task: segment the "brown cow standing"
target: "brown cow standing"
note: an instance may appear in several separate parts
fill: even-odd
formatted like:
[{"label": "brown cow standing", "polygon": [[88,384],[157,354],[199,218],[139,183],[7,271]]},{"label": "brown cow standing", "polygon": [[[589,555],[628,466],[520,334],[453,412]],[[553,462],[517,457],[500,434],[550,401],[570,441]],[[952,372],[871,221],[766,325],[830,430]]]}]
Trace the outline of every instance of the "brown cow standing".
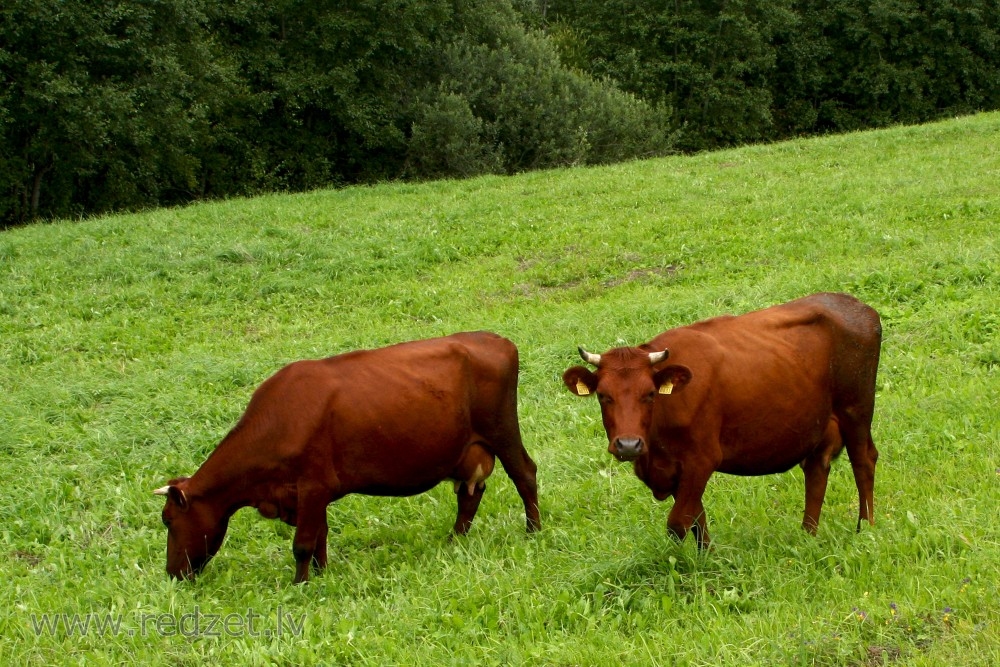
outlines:
[{"label": "brown cow standing", "polygon": [[492,333],[478,332],[399,344],[381,349],[351,352],[321,360],[298,361],[283,368],[257,388],[242,418],[192,477],[175,479],[155,493],[168,496],[161,518],[168,528],[167,573],[179,579],[197,574],[221,546],[230,517],[241,507],[253,506],[266,518],[278,518],[296,528],[293,543],[297,583],[309,579],[310,563],[322,569],[327,563],[327,504],[350,493],[392,496],[421,494],[445,479],[454,479],[459,511],[453,530],[462,535],[470,528],[497,456],[523,499],[529,532],[540,528],[535,465],[523,447],[517,417],[518,352],[513,343]]},{"label": "brown cow standing", "polygon": [[832,459],[846,446],[860,497],[859,531],[862,519],[874,524],[873,505],[874,472],[878,455],[871,434],[881,336],[880,318],[875,310],[849,295],[823,293],[739,316],[722,316],[669,330],[642,346],[617,348],[597,356],[580,348],[580,355],[597,369],[594,373],[581,365],[568,369],[562,378],[572,393],[582,396],[597,393],[611,453],[621,460],[633,461],[636,475],[651,489],[656,499],[676,498],[666,526],[680,540],[692,528],[700,548],[710,544],[702,495],[713,471],[739,475],[762,475],[786,471],[798,463],[804,469],[806,496],[803,528],[816,534]]}]

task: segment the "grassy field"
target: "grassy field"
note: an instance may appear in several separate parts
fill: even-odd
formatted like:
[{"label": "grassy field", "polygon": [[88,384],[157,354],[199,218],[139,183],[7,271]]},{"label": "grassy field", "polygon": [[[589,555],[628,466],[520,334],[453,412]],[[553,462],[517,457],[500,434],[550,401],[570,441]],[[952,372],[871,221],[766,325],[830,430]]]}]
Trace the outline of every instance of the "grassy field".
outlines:
[{"label": "grassy field", "polygon": [[[0,232],[0,661],[7,665],[92,664],[608,665],[1000,665],[1000,114],[987,114],[935,124],[589,169],[275,196]],[[246,509],[234,516],[224,548],[197,581],[177,583],[166,578],[162,499],[150,493],[172,476],[192,473],[238,418],[255,386],[288,361],[470,329],[490,329],[511,338],[521,349],[520,417],[525,444],[538,464],[543,531],[525,536],[523,510],[511,482],[497,469],[468,538],[449,541],[455,500],[448,484],[408,499],[349,497],[330,506],[330,569],[304,586],[292,586],[291,529]],[[706,556],[665,536],[667,511],[631,473],[608,455],[597,403],[570,396],[559,379],[581,343],[593,351],[647,340],[667,328],[722,313],[741,313],[820,290],[848,291],[879,309],[885,330],[873,435],[881,452],[876,478],[876,526],[854,533],[858,499],[846,457],[834,465],[818,537],[801,531],[802,472],[756,478],[712,477],[705,499],[715,550]]]}]

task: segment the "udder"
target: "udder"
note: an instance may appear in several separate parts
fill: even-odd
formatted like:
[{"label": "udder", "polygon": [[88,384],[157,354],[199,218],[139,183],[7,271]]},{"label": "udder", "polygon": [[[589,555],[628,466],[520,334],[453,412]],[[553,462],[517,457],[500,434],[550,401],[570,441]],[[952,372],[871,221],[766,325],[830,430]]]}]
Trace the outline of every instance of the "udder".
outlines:
[{"label": "udder", "polygon": [[473,495],[476,489],[484,487],[486,479],[492,474],[495,463],[495,457],[481,445],[471,444],[466,450],[450,476],[454,480],[456,493],[460,493],[464,485],[468,495]]}]

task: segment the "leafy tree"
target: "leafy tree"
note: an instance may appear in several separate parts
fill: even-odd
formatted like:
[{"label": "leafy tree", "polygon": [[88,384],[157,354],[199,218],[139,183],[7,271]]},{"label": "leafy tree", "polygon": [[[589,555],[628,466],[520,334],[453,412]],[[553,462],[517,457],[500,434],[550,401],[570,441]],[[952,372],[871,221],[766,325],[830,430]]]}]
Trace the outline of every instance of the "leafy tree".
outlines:
[{"label": "leafy tree", "polygon": [[527,32],[508,0],[356,0],[350,3],[327,0],[145,0],[68,3],[58,0],[8,0],[0,9],[0,222],[7,224],[33,219],[184,202],[195,198],[316,187],[407,176],[460,175],[602,161],[663,152],[670,147],[664,112],[561,64],[544,34]]},{"label": "leafy tree", "polygon": [[418,106],[408,153],[410,171],[416,175],[461,175],[484,172],[511,172],[548,167],[616,161],[630,157],[655,155],[668,151],[674,142],[668,130],[669,113],[561,65],[555,49],[543,35],[524,31],[509,5],[504,11],[495,3],[469,4],[463,27],[441,51],[440,78],[426,89]]},{"label": "leafy tree", "polygon": [[299,189],[397,176],[400,171],[407,141],[408,109],[418,89],[435,74],[430,67],[436,38],[452,24],[451,3],[443,0],[358,0],[354,2],[286,0],[249,0],[235,5],[218,28],[219,38],[238,59],[241,75],[252,95],[246,99],[241,115],[252,120],[253,174],[231,174],[231,181],[250,181],[254,188]]},{"label": "leafy tree", "polygon": [[770,134],[772,94],[768,81],[776,62],[776,50],[772,43],[774,34],[792,19],[788,0],[609,0],[549,0],[546,13],[555,23],[561,52],[570,54],[569,61],[599,77],[608,77],[643,99],[668,106],[674,109],[676,123],[684,128],[680,146],[693,149],[764,139]]},{"label": "leafy tree", "polygon": [[798,18],[787,33],[779,36],[779,66],[773,81],[778,132],[783,135],[806,131],[842,131],[897,122],[915,123],[941,116],[1000,107],[1000,39],[1000,7],[994,2],[975,0],[854,0],[833,2],[829,0],[798,0]]},{"label": "leafy tree", "polygon": [[675,110],[674,121],[684,131],[680,146],[692,150],[742,142],[774,139],[802,133],[850,130],[896,122],[919,122],[946,115],[1000,107],[1000,7],[995,0],[606,0],[521,0],[518,6],[529,20],[546,27],[565,62],[601,77],[609,77],[644,100],[664,102]]},{"label": "leafy tree", "polygon": [[0,219],[14,221],[37,217],[185,200],[198,188],[199,160],[190,146],[202,144],[212,135],[213,111],[234,86],[224,57],[213,51],[204,27],[210,18],[197,1],[63,3],[58,0],[9,0],[3,5],[0,47],[0,139],[4,160],[0,174]]}]

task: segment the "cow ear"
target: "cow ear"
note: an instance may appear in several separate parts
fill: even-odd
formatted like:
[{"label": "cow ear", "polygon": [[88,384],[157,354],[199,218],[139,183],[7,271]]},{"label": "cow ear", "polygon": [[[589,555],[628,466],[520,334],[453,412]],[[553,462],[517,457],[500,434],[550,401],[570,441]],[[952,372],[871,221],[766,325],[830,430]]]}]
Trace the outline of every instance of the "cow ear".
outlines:
[{"label": "cow ear", "polygon": [[689,382],[692,376],[692,372],[687,366],[681,365],[669,365],[657,371],[654,375],[654,383],[657,388],[659,394],[672,394],[681,391]]},{"label": "cow ear", "polygon": [[189,507],[189,502],[185,492],[179,485],[188,480],[188,477],[179,477],[169,481],[166,485],[153,491],[154,495],[162,495],[166,496],[176,504],[184,511]]},{"label": "cow ear", "polygon": [[156,495],[163,495],[167,496],[168,500],[172,501],[182,510],[187,510],[189,506],[189,502],[185,493],[181,488],[173,484],[170,484],[161,488],[157,489],[153,492]]},{"label": "cow ear", "polygon": [[188,500],[186,494],[180,487],[174,485],[168,486],[167,496],[182,510],[187,510],[189,506]]},{"label": "cow ear", "polygon": [[586,396],[596,391],[597,381],[597,377],[587,368],[580,366],[575,366],[568,369],[563,375],[563,379],[564,383],[569,390],[576,395],[581,396]]}]

